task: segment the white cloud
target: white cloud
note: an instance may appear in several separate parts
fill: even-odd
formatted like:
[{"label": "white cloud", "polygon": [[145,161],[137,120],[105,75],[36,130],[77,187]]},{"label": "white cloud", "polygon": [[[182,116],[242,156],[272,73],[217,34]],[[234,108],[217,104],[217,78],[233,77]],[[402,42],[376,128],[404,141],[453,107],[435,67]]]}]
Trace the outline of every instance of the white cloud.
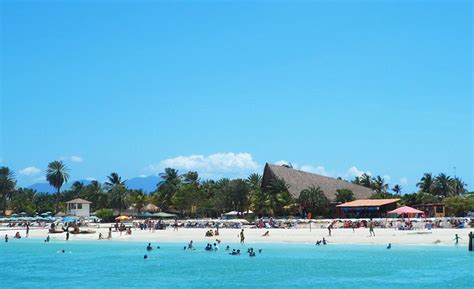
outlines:
[{"label": "white cloud", "polygon": [[252,155],[248,153],[234,153],[230,152],[228,153],[218,153],[205,156],[206,155],[200,155],[180,156],[173,158],[163,160],[156,164],[149,165],[146,169],[146,171],[157,174],[163,172],[164,168],[168,167],[175,168],[179,170],[196,170],[201,175],[205,177],[238,176],[244,175],[250,172],[257,171],[260,167],[257,162],[254,161]]},{"label": "white cloud", "polygon": [[59,159],[63,160],[79,163],[83,162],[83,158],[79,156],[75,155],[71,155],[73,156],[62,157]]},{"label": "white cloud", "polygon": [[93,177],[88,177],[84,179],[87,179],[85,180],[92,181],[96,181],[97,179]]},{"label": "white cloud", "polygon": [[33,166],[30,166],[20,170],[19,172],[21,175],[28,176],[33,176],[38,175],[41,171],[40,169]]},{"label": "white cloud", "polygon": [[299,168],[299,169],[306,172],[313,173],[325,176],[330,176],[330,175],[325,169],[323,166],[318,166],[304,165]]},{"label": "white cloud", "polygon": [[404,177],[400,178],[400,184],[403,185],[407,185],[408,184],[408,180],[407,177]]},{"label": "white cloud", "polygon": [[384,175],[383,178],[385,181],[386,182],[390,182],[391,178],[392,177],[388,175]]},{"label": "white cloud", "polygon": [[346,174],[347,177],[359,177],[364,173],[370,176],[373,174],[369,171],[364,171],[360,170],[355,166],[353,166],[349,168]]},{"label": "white cloud", "polygon": [[273,164],[280,165],[290,165],[295,169],[307,172],[321,175],[326,176],[331,176],[331,174],[327,172],[323,166],[304,165],[292,164],[290,162],[283,160],[281,160],[276,162]]}]

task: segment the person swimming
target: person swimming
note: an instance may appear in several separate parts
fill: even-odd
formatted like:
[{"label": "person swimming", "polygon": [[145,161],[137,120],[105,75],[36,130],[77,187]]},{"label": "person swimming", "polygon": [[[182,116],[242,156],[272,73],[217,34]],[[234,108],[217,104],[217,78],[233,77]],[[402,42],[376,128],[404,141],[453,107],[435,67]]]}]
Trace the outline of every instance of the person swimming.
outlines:
[{"label": "person swimming", "polygon": [[146,248],[147,251],[151,251],[153,249],[150,242],[149,244],[148,242],[148,246]]},{"label": "person swimming", "polygon": [[231,253],[228,254],[232,255],[237,255],[236,249],[233,249]]},{"label": "person swimming", "polygon": [[391,243],[389,243],[386,249],[391,249]]},{"label": "person swimming", "polygon": [[148,256],[145,254],[143,258],[146,259],[148,259]]},{"label": "person swimming", "polygon": [[261,253],[262,253],[262,249],[259,249],[258,252]]},{"label": "person swimming", "polygon": [[191,240],[188,244],[188,249],[194,249],[193,246],[193,240]]},{"label": "person swimming", "polygon": [[327,244],[327,242],[323,236],[322,244],[325,245]]},{"label": "person swimming", "polygon": [[159,246],[157,246],[157,249],[161,249],[161,247]]},{"label": "person swimming", "polygon": [[230,246],[228,245],[227,245],[225,250],[228,251],[230,250]]},{"label": "person swimming", "polygon": [[213,249],[214,251],[218,251],[219,249],[219,248],[215,242],[213,245]]},{"label": "person swimming", "polygon": [[319,246],[320,244],[321,246],[321,242],[322,241],[318,240],[315,245]]}]

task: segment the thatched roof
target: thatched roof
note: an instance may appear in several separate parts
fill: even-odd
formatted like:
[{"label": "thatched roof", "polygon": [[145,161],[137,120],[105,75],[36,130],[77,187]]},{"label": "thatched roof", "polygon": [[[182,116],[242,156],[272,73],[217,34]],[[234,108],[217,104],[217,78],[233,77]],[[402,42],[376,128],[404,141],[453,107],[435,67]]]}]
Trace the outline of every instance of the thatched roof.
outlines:
[{"label": "thatched roof", "polygon": [[329,200],[334,202],[336,198],[336,191],[342,189],[347,189],[352,191],[356,199],[367,199],[374,193],[371,189],[358,185],[342,180],[297,170],[278,165],[268,164],[268,162],[265,166],[262,181],[262,187],[264,188],[268,185],[272,178],[276,177],[282,179],[290,186],[288,190],[291,195],[295,198],[298,198],[302,190],[306,189],[312,186],[321,188],[321,189]]},{"label": "thatched roof", "polygon": [[160,208],[157,206],[153,204],[150,203],[148,204],[141,209],[142,212],[149,212],[153,213],[159,211]]}]

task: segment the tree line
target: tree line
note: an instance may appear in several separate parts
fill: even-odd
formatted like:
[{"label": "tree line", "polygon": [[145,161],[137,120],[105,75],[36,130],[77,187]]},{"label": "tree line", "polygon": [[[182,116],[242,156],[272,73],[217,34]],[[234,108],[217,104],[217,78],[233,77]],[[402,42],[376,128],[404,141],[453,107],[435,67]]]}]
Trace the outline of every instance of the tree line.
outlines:
[{"label": "tree line", "polygon": [[[66,211],[65,202],[75,198],[82,198],[92,202],[92,210],[114,209],[117,215],[130,208],[138,212],[148,204],[155,204],[163,211],[178,213],[183,217],[218,217],[229,211],[236,211],[243,214],[250,211],[259,216],[305,215],[310,212],[314,216],[332,216],[335,208],[320,187],[313,186],[303,190],[298,198],[294,198],[289,192],[289,186],[283,179],[273,178],[266,187],[262,187],[262,176],[253,172],[247,179],[240,178],[234,179],[222,178],[218,180],[201,180],[196,170],[180,174],[177,169],[167,168],[160,175],[161,179],[154,192],[146,193],[141,190],[130,190],[120,175],[114,172],[109,175],[103,184],[95,180],[86,185],[76,180],[68,190],[61,190],[69,180],[69,168],[60,160],[49,163],[46,172],[46,181],[57,190],[54,194],[39,193],[29,188],[17,188],[14,173],[7,167],[0,167],[0,212],[6,209],[32,214],[49,211],[53,212]],[[375,191],[371,198],[401,198],[401,204],[413,205],[444,202],[453,207],[451,211],[461,215],[470,210],[474,210],[474,198],[465,197],[467,185],[459,178],[440,174],[435,176],[426,172],[417,184],[419,191],[411,194],[402,194],[402,187],[397,184],[392,187],[380,176],[373,177],[364,173],[350,182],[367,187]],[[352,191],[345,189],[336,192],[336,202],[341,203],[354,200]]]}]

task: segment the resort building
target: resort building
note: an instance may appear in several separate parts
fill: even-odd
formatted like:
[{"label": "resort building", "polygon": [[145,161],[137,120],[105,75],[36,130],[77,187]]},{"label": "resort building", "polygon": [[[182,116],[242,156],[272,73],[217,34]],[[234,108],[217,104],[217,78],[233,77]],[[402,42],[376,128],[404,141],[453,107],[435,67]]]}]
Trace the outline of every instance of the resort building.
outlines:
[{"label": "resort building", "polygon": [[92,204],[93,203],[83,199],[78,198],[70,201],[66,202],[67,208],[66,214],[68,215],[80,217],[89,217],[90,215],[90,204]]},{"label": "resort building", "polygon": [[386,217],[388,212],[397,208],[397,202],[401,199],[362,199],[340,204],[336,206],[336,213],[337,217],[342,218],[379,218]]},{"label": "resort building", "polygon": [[313,186],[320,188],[331,203],[336,203],[336,194],[338,190],[345,189],[352,191],[353,194],[356,199],[368,199],[373,193],[372,189],[357,185],[341,179],[337,179],[320,175],[289,168],[285,166],[269,164],[267,163],[265,166],[262,179],[262,188],[265,189],[270,183],[273,178],[278,178],[284,180],[287,185],[289,185],[288,192],[296,199],[300,196],[300,192]]}]

